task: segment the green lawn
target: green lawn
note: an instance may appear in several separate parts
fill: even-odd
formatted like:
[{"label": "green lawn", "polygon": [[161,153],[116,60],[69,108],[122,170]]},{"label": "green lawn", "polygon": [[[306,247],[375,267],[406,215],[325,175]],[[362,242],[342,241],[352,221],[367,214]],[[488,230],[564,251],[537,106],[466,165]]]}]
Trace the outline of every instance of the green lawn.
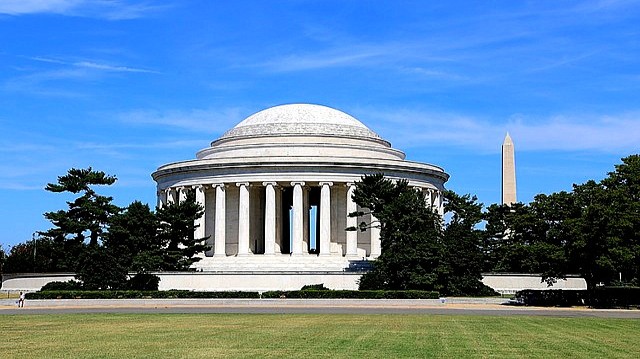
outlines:
[{"label": "green lawn", "polygon": [[507,317],[440,315],[217,315],[213,314],[193,315],[164,314],[30,315],[0,315],[0,358],[135,358],[234,358],[238,357],[355,358],[437,357],[444,358],[474,357],[549,358],[640,358],[640,320],[585,318],[528,317],[516,316]]}]

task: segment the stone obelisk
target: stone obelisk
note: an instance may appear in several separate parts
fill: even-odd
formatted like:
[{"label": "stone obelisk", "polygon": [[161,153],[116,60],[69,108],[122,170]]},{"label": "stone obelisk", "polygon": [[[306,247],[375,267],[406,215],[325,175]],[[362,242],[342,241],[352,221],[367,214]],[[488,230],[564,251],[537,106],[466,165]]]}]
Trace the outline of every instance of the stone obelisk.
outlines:
[{"label": "stone obelisk", "polygon": [[516,197],[516,187],[515,164],[514,146],[511,138],[508,131],[502,145],[502,203],[505,204],[510,205],[517,202]]}]

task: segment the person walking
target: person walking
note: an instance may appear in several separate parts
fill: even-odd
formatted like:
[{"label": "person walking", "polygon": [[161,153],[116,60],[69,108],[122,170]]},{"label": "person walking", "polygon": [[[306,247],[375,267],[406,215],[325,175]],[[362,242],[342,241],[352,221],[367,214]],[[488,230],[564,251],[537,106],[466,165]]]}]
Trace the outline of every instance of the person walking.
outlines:
[{"label": "person walking", "polygon": [[18,307],[22,308],[23,306],[24,308],[25,294],[25,293],[21,291],[20,294],[18,301]]}]

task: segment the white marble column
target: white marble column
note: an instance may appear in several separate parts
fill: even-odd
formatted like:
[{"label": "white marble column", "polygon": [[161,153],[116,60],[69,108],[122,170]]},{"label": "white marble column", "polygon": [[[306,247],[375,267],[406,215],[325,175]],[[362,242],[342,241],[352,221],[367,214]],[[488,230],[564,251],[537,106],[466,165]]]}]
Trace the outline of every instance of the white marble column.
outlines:
[{"label": "white marble column", "polygon": [[444,199],[443,192],[439,191],[438,192],[438,199],[437,206],[439,215],[442,217],[444,216]]},{"label": "white marble column", "polygon": [[331,255],[330,254],[331,219],[331,190],[332,182],[320,182],[321,189],[320,198],[320,215],[319,224],[320,228],[319,239],[319,252],[321,256]]},{"label": "white marble column", "polygon": [[265,186],[265,216],[264,227],[265,255],[275,255],[276,229],[276,182],[263,182],[263,186]]},{"label": "white marble column", "polygon": [[165,189],[165,193],[168,205],[174,204],[176,201],[176,190],[173,188],[170,187]]},{"label": "white marble column", "polygon": [[370,236],[371,242],[370,257],[374,259],[378,257],[381,253],[380,227],[380,224],[377,218],[372,214],[371,217],[371,223]]},{"label": "white marble column", "polygon": [[178,190],[178,203],[183,203],[185,200],[186,202],[187,194],[187,189],[184,187],[179,187]]},{"label": "white marble column", "polygon": [[242,183],[235,183],[239,188],[238,227],[238,256],[244,256],[249,254],[250,250],[250,242],[249,238],[250,234],[250,214],[249,191],[249,183],[246,182]]},{"label": "white marble column", "polygon": [[[205,215],[206,211],[205,204],[205,199],[204,186],[200,185],[196,185],[191,187],[195,192],[195,199],[196,203],[202,206],[203,211],[200,217],[194,220],[194,228],[195,226],[194,235],[195,240],[201,239],[205,237]],[[201,258],[205,257],[205,251],[198,253],[197,252],[196,256]]]},{"label": "white marble column", "polygon": [[[355,231],[346,231],[346,257],[357,257],[357,237],[358,233],[356,229]],[[357,204],[353,201],[352,196],[355,189],[355,183],[347,183],[347,203],[346,207],[347,211],[347,215],[357,211]],[[351,217],[347,216],[347,228],[352,227],[358,227],[357,217]]]},{"label": "white marble column", "polygon": [[292,255],[301,255],[303,252],[303,246],[304,230],[303,226],[304,218],[303,187],[306,183],[302,182],[291,182],[293,189],[293,212],[292,229],[293,235],[292,242]]},{"label": "white marble column", "polygon": [[215,200],[215,223],[214,252],[214,257],[222,257],[226,256],[226,250],[225,246],[226,240],[226,200],[224,184],[220,183],[212,185],[216,189]]},{"label": "white marble column", "polygon": [[433,207],[432,202],[432,198],[431,189],[427,188],[423,188],[422,191],[425,198],[425,202],[428,207],[432,209]]},{"label": "white marble column", "polygon": [[308,254],[310,247],[310,197],[309,199],[310,192],[310,188],[306,186],[302,186],[303,202],[303,242],[302,249],[303,253]]},{"label": "white marble column", "polygon": [[205,243],[209,248],[209,250],[205,251],[205,256],[210,257],[214,255],[215,227],[215,188],[208,184],[203,186],[205,204],[204,223],[205,230],[204,233],[207,238]]},{"label": "white marble column", "polygon": [[197,185],[192,187],[195,192],[195,199],[196,203],[203,207],[203,212],[201,216],[194,221],[196,226],[194,236],[197,239],[205,237],[205,215],[206,211],[205,204],[205,198],[204,187],[201,185]]},{"label": "white marble column", "polygon": [[157,193],[158,200],[157,203],[157,208],[161,208],[165,205],[166,205],[167,198],[166,194],[166,190],[158,190]]}]

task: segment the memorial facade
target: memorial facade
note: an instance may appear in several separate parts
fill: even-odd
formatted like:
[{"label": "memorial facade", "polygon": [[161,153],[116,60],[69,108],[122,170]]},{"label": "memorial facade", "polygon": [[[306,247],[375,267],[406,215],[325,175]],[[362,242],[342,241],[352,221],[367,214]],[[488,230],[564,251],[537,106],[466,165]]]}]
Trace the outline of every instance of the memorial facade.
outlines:
[{"label": "memorial facade", "polygon": [[291,273],[338,273],[348,271],[359,261],[374,259],[381,253],[379,231],[375,228],[365,232],[344,230],[360,221],[376,221],[368,215],[363,218],[348,217],[348,213],[358,210],[351,198],[356,183],[363,175],[383,172],[390,180],[406,179],[410,185],[422,191],[428,204],[436,211],[442,212],[442,192],[448,177],[441,167],[405,160],[404,154],[352,116],[329,107],[309,104],[289,104],[269,108],[249,116],[196,154],[196,159],[168,164],[161,167],[151,175],[157,184],[159,206],[184,200],[188,192],[194,190],[196,201],[204,207],[204,215],[197,221],[196,238],[207,237],[211,248],[194,267],[198,272],[239,273],[247,272]]}]

